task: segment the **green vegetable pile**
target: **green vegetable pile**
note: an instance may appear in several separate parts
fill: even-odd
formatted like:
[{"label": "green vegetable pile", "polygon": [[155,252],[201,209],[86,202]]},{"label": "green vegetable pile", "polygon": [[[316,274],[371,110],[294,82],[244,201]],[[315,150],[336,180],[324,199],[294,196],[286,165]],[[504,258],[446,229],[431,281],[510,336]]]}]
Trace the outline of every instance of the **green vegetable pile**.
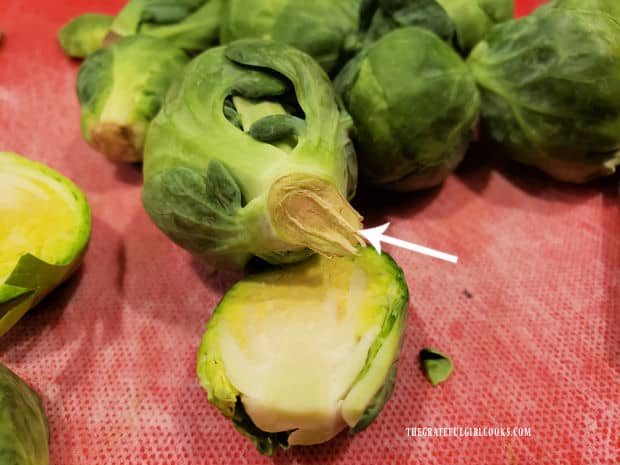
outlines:
[{"label": "green vegetable pile", "polygon": [[[142,204],[155,225],[174,242],[217,269],[247,270],[257,264],[267,271],[246,275],[223,296],[207,325],[197,356],[197,374],[210,402],[266,455],[290,446],[323,443],[345,430],[355,434],[372,423],[392,394],[408,313],[408,291],[403,272],[390,256],[363,245],[361,216],[351,205],[359,183],[394,191],[414,191],[439,185],[461,164],[476,134],[493,145],[495,153],[535,167],[560,180],[577,183],[612,174],[620,162],[620,4],[615,0],[554,0],[522,19],[513,19],[513,0],[132,0],[115,16],[87,13],[68,22],[57,36],[67,56],[83,59],[76,79],[83,139],[112,161],[143,162]],[[0,152],[0,336],[79,267],[90,236],[90,210],[84,194],[70,181],[49,168],[11,153]],[[0,364],[0,464],[39,465],[48,463],[48,428],[39,398],[9,370]],[[453,370],[452,360],[432,348],[420,351],[421,366],[433,386],[445,382]]]}]

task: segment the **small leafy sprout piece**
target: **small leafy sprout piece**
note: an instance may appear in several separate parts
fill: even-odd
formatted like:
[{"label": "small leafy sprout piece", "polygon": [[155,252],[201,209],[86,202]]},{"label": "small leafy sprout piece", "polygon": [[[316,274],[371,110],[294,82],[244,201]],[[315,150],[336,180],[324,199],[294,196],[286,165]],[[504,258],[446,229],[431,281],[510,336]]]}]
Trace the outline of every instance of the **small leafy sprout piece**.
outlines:
[{"label": "small leafy sprout piece", "polygon": [[197,355],[197,373],[211,403],[225,416],[231,420],[238,431],[254,442],[261,453],[271,456],[278,448],[326,442],[347,428],[351,434],[365,429],[377,416],[390,397],[396,378],[397,364],[407,320],[408,291],[402,271],[387,254],[378,255],[373,248],[361,248],[357,255],[330,259],[316,255],[303,263],[248,276],[230,289],[215,310],[208,324]]},{"label": "small leafy sprout piece", "polygon": [[84,58],[103,46],[103,42],[104,38],[108,32],[114,18],[113,16],[98,14],[85,14],[72,19],[59,30],[58,37],[61,47],[67,56],[75,58]]},{"label": "small leafy sprout piece", "polygon": [[356,160],[349,141],[350,122],[339,110],[333,88],[326,74],[309,55],[283,43],[248,39],[208,50],[194,59],[170,91],[160,112],[150,126],[145,147],[143,201],[144,207],[155,224],[175,242],[218,268],[242,269],[255,256],[273,264],[289,263],[307,258],[312,250],[327,256],[354,255],[363,241],[358,232],[361,228],[361,218],[347,201],[356,192]]},{"label": "small leafy sprout piece", "polygon": [[0,198],[7,202],[0,202],[0,246],[0,336],[7,332],[24,314],[67,278],[80,264],[88,242],[91,228],[89,207],[83,193],[70,181],[44,165],[28,160],[15,154],[0,152]]},{"label": "small leafy sprout piece", "polygon": [[432,348],[425,348],[420,351],[420,359],[424,373],[428,380],[435,386],[447,380],[453,370],[453,364],[448,356]]},{"label": "small leafy sprout piece", "polygon": [[0,458],[3,464],[9,465],[49,465],[49,428],[45,412],[39,396],[22,380],[4,365],[0,364]]},{"label": "small leafy sprout piece", "polygon": [[142,161],[145,134],[150,122],[159,110],[164,97],[172,82],[182,71],[189,58],[182,50],[161,39],[145,36],[134,36],[124,38],[107,48],[101,49],[89,56],[81,65],[77,79],[77,93],[81,108],[81,128],[84,139],[95,149],[113,161],[133,162]]},{"label": "small leafy sprout piece", "polygon": [[468,61],[481,93],[481,127],[484,134],[517,161],[537,167],[558,180],[576,183],[586,182],[594,178],[613,174],[620,160],[620,5],[614,0],[600,2],[560,2],[546,5],[527,17],[507,22],[493,28],[485,40],[472,51]]},{"label": "small leafy sprout piece", "polygon": [[115,19],[105,40],[107,46],[124,37],[140,34],[165,39],[175,46],[182,49],[191,55],[197,54],[214,45],[218,41],[222,4],[224,0],[130,0]]}]

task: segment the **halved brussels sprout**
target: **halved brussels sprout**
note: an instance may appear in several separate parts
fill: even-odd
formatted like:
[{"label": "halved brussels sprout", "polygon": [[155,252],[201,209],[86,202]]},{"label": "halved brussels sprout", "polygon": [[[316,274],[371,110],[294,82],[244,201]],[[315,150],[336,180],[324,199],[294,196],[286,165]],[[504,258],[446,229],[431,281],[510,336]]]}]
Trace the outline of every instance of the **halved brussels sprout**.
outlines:
[{"label": "halved brussels sprout", "polygon": [[95,149],[113,161],[135,162],[141,161],[146,131],[151,120],[157,113],[173,79],[180,75],[189,58],[182,50],[161,39],[145,36],[131,36],[120,40],[107,48],[99,50],[88,57],[81,65],[77,79],[77,93],[81,108],[81,128],[84,139]]},{"label": "halved brussels sprout", "polygon": [[113,16],[98,14],[83,14],[71,20],[60,29],[58,33],[58,38],[61,46],[66,55],[76,58],[84,58],[103,46],[103,41],[114,19]]},{"label": "halved brussels sprout", "polygon": [[4,365],[0,364],[0,465],[49,465],[49,429],[43,405],[38,395],[22,380]]},{"label": "halved brussels sprout", "polygon": [[88,243],[91,227],[89,206],[82,192],[70,181],[48,167],[11,153],[0,152],[0,336],[7,332],[25,313],[68,277],[79,265]]},{"label": "halved brussels sprout", "polygon": [[386,254],[378,255],[373,248],[361,248],[358,255],[332,259],[316,256],[303,263],[247,277],[230,289],[215,310],[208,324],[198,353],[197,373],[211,403],[232,421],[237,430],[252,440],[262,454],[270,455],[279,447],[316,444],[328,441],[347,427],[353,433],[363,430],[373,421],[390,396],[395,379],[397,363],[407,318],[408,289],[401,268]]}]

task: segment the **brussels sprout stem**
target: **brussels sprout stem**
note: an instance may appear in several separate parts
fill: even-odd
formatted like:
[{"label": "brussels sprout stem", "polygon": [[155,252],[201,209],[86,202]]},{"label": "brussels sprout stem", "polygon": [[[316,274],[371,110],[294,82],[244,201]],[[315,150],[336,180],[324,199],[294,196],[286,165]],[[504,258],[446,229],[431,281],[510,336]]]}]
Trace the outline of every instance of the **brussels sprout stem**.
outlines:
[{"label": "brussels sprout stem", "polygon": [[362,227],[362,218],[351,206],[332,184],[316,177],[304,175],[288,175],[280,178],[271,186],[268,199],[268,207],[274,227],[287,241],[307,247],[323,255],[330,256],[341,256],[357,253],[357,246],[365,244],[358,232]]},{"label": "brussels sprout stem", "polygon": [[103,47],[108,47],[113,44],[119,41],[122,37],[122,36],[115,32],[111,31],[109,31],[104,38],[103,43]]},{"label": "brussels sprout stem", "polygon": [[125,126],[109,122],[99,122],[91,129],[91,134],[90,145],[96,150],[104,154],[112,161],[135,162],[142,161],[142,152],[141,148],[143,144],[144,132],[139,129],[141,128]]}]

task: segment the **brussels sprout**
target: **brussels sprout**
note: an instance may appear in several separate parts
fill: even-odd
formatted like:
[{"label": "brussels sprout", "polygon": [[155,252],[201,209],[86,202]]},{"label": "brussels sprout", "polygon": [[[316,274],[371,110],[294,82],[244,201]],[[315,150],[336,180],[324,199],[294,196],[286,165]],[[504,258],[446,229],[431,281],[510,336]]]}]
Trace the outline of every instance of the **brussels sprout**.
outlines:
[{"label": "brussels sprout", "polygon": [[190,54],[196,54],[214,45],[218,39],[222,4],[223,0],[131,0],[118,15],[112,25],[105,42],[110,44],[122,37],[140,34],[162,38],[167,40]]},{"label": "brussels sprout", "polygon": [[316,256],[303,263],[247,277],[231,288],[216,308],[207,326],[197,357],[197,373],[211,403],[232,421],[237,430],[252,440],[261,453],[270,455],[279,447],[316,444],[327,441],[346,428],[354,433],[362,430],[372,422],[390,396],[396,375],[397,363],[407,318],[408,290],[402,271],[387,254],[378,255],[372,248],[361,248],[358,255],[332,259]]},{"label": "brussels sprout", "polygon": [[482,94],[482,130],[493,140],[504,146],[512,157],[520,162],[537,167],[559,180],[577,183],[585,182],[593,178],[614,173],[620,159],[620,24],[609,15],[595,10],[546,7],[537,11],[534,15],[502,24],[493,29],[485,41],[477,46],[468,60]]},{"label": "brussels sprout", "polygon": [[587,11],[596,10],[608,14],[617,21],[620,21],[620,3],[616,0],[554,0],[540,7],[535,11],[540,12],[547,8],[560,8]]},{"label": "brussels sprout", "polygon": [[0,364],[0,463],[4,465],[49,465],[49,430],[47,420],[42,403],[38,395],[23,381],[4,365]]},{"label": "brussels sprout", "polygon": [[357,29],[357,17],[360,0],[229,0],[224,4],[220,39],[222,43],[228,43],[238,39],[251,38],[271,39],[292,45],[313,56],[327,72],[335,71],[343,59],[345,39]]},{"label": "brussels sprout", "polygon": [[368,0],[363,2],[360,12],[361,39],[358,39],[358,49],[375,41],[393,30],[401,27],[412,26],[421,27],[432,31],[444,40],[454,44],[455,48],[462,54],[467,55],[474,46],[483,39],[490,28],[495,24],[511,19],[514,13],[514,0]]},{"label": "brussels sprout", "polygon": [[434,186],[441,183],[460,163],[471,139],[477,120],[479,105],[479,96],[471,73],[459,55],[448,45],[427,29],[408,27],[393,31],[365,49],[346,65],[335,81],[337,90],[353,119],[356,130],[354,136],[360,162],[360,174],[369,182],[394,191],[411,191]]},{"label": "brussels sprout", "polygon": [[81,108],[81,128],[84,139],[93,147],[111,160],[133,162],[142,160],[142,156],[145,134],[151,120],[159,110],[166,93],[173,79],[180,74],[189,59],[185,53],[162,39],[145,36],[131,36],[123,39],[107,48],[98,50],[87,58],[81,65],[77,79],[77,93]]},{"label": "brussels sprout", "polygon": [[85,197],[75,185],[49,168],[11,153],[0,152],[0,336],[7,332],[24,314],[70,275],[79,265],[86,248],[90,234],[90,211]]},{"label": "brussels sprout", "polygon": [[145,209],[157,226],[179,245],[208,260],[217,267],[242,268],[254,255],[274,264],[299,260],[308,256],[307,248],[328,255],[354,253],[362,238],[356,233],[361,227],[361,218],[344,197],[353,195],[356,182],[355,156],[348,138],[350,123],[339,111],[331,83],[324,72],[309,55],[277,41],[246,40],[206,51],[189,64],[182,78],[173,85],[160,112],[150,126],[145,147],[143,201]]},{"label": "brussels sprout", "polygon": [[352,49],[359,50],[373,43],[395,29],[411,26],[420,27],[432,31],[445,41],[452,42],[455,34],[454,25],[446,10],[435,0],[364,0],[360,9],[360,32],[355,43],[348,46]]},{"label": "brussels sprout", "polygon": [[453,21],[456,32],[456,42],[458,50],[467,55],[487,34],[490,29],[496,24],[510,20],[514,15],[514,0],[436,0],[445,10]]},{"label": "brussels sprout", "polygon": [[115,17],[101,14],[85,14],[72,19],[59,30],[58,37],[61,46],[66,55],[76,58],[83,58],[89,55],[98,49],[102,47],[104,39]]}]

